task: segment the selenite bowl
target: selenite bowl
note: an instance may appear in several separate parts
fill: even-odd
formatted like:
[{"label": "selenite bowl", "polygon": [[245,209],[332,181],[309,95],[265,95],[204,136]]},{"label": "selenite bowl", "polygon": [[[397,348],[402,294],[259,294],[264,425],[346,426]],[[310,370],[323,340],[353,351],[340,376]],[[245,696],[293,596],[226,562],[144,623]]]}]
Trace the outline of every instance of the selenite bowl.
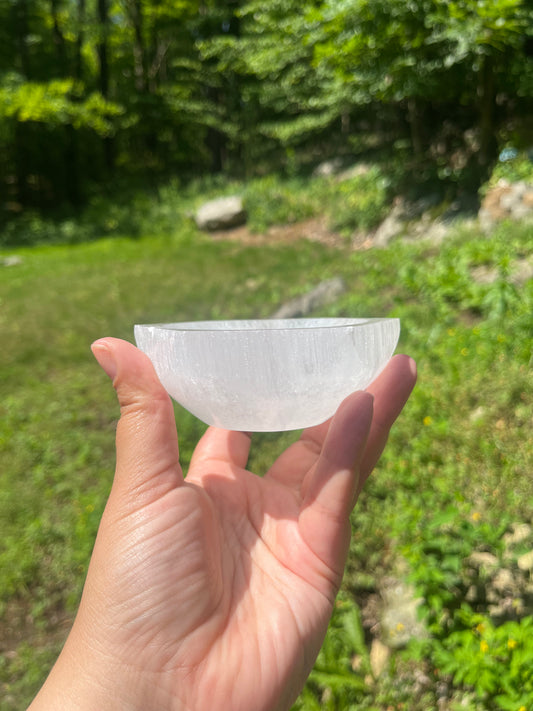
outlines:
[{"label": "selenite bowl", "polygon": [[364,389],[384,367],[393,354],[399,337],[400,328],[399,319],[317,318],[311,319],[208,321],[145,325],[136,325],[134,331],[138,347],[148,355],[164,388],[180,404],[207,424],[227,429],[256,432],[299,429],[318,424],[332,416],[343,399],[355,390]]}]

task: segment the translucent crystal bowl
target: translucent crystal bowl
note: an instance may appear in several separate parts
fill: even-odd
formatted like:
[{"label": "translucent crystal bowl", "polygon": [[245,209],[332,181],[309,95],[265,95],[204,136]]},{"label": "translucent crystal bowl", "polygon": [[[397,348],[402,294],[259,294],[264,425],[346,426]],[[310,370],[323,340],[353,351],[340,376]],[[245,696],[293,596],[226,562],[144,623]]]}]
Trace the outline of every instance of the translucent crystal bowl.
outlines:
[{"label": "translucent crystal bowl", "polygon": [[247,431],[277,431],[299,429],[321,423],[330,417],[344,398],[354,391],[365,388],[383,368],[391,357],[397,344],[400,328],[399,319],[370,319],[321,318],[313,319],[210,321],[134,326],[137,346],[149,356],[164,387],[173,398],[205,423],[227,429]]}]

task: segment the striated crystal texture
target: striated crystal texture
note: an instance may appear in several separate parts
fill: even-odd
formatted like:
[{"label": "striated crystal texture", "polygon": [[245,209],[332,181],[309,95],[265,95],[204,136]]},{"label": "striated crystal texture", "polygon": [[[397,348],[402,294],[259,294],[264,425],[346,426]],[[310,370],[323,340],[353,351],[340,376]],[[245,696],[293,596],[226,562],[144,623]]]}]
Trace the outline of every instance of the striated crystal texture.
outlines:
[{"label": "striated crystal texture", "polygon": [[138,347],[149,356],[164,387],[175,400],[205,423],[227,429],[247,431],[277,431],[299,429],[321,423],[333,415],[341,401],[353,391],[365,388],[384,367],[394,352],[399,336],[400,324],[398,319],[368,319],[321,318],[313,319],[209,321],[135,326],[135,337]]}]

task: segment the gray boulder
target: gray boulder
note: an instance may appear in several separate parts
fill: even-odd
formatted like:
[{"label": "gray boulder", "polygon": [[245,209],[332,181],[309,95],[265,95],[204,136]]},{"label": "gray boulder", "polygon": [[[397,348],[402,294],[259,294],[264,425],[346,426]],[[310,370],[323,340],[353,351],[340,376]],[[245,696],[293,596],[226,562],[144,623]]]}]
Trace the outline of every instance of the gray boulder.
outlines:
[{"label": "gray boulder", "polygon": [[230,196],[213,200],[203,204],[197,211],[195,215],[195,221],[199,229],[207,231],[215,231],[228,229],[242,225],[246,222],[246,213],[241,196]]},{"label": "gray boulder", "polygon": [[332,279],[324,281],[311,290],[302,295],[295,298],[284,304],[273,314],[272,318],[277,318],[281,319],[303,317],[307,316],[314,311],[322,307],[333,303],[343,294],[346,289],[346,285],[340,276]]}]

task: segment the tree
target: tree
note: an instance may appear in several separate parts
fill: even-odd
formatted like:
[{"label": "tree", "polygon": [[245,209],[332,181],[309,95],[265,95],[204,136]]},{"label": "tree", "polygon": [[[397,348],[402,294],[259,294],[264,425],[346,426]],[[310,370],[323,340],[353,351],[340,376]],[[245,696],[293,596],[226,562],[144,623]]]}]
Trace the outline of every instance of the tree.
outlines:
[{"label": "tree", "polygon": [[533,66],[524,53],[524,37],[533,33],[533,17],[523,0],[460,0],[452,2],[438,0],[431,15],[432,31],[429,42],[445,43],[449,48],[446,64],[449,69],[458,68],[463,76],[463,86],[468,88],[472,105],[477,107],[479,140],[478,161],[484,178],[498,151],[497,97],[501,96],[501,103],[516,91],[517,87],[510,84],[509,67],[513,62],[520,62],[523,70],[531,76]]},{"label": "tree", "polygon": [[310,0],[302,3],[295,0],[274,0],[268,3],[250,0],[236,11],[241,24],[239,34],[218,35],[201,43],[202,60],[215,63],[216,76],[230,77],[240,86],[240,100],[229,120],[241,142],[245,161],[249,167],[257,164],[257,160],[273,155],[280,147],[285,156],[292,154],[328,131],[345,112],[343,88],[328,67],[313,67],[314,48],[319,23],[310,16],[320,3]]},{"label": "tree", "polygon": [[436,115],[440,124],[445,120],[457,121],[458,114],[470,124],[462,123],[461,128],[475,128],[477,135],[476,161],[480,180],[497,154],[498,116],[498,103],[518,90],[510,84],[509,65],[519,62],[523,70],[531,74],[531,64],[524,54],[524,36],[532,32],[533,18],[522,0],[460,0],[456,2],[444,0],[344,0],[341,5],[333,0],[325,0],[320,10],[324,40],[316,48],[316,65],[328,64],[351,87],[354,104],[372,104],[382,110],[390,107],[404,114],[409,125],[413,154],[419,159],[428,154],[428,136],[425,130],[429,115]]}]

